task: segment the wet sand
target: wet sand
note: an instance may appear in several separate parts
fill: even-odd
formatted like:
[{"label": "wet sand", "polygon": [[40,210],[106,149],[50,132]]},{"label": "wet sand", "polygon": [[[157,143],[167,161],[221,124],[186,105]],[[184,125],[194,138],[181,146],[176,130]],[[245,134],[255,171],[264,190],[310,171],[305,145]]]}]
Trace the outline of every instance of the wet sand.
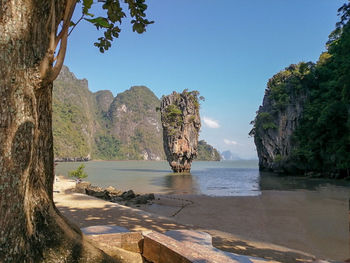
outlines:
[{"label": "wet sand", "polygon": [[[157,199],[153,205],[145,205],[132,208],[108,202],[81,194],[73,193],[71,189],[75,186],[74,182],[61,177],[59,182],[55,183],[54,190],[60,192],[54,194],[55,203],[61,212],[80,227],[85,227],[95,225],[115,225],[122,226],[134,231],[153,230],[161,232],[177,229],[193,229],[208,232],[213,236],[213,244],[217,248],[241,254],[267,258],[282,262],[310,262],[314,259],[313,255],[323,259],[343,260],[349,257],[348,228],[344,234],[343,224],[348,225],[348,204],[340,200],[313,200],[312,194],[306,192],[304,197],[288,192],[282,195],[273,191],[257,197],[227,197],[189,196],[167,196],[157,195]],[[346,213],[344,220],[342,220],[342,213]],[[325,231],[317,231],[321,227]]]}]

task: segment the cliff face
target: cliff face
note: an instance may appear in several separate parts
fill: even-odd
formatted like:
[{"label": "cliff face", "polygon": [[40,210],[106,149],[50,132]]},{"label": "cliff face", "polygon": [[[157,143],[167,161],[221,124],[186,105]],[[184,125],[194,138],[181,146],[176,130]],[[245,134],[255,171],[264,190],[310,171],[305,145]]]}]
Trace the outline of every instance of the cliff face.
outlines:
[{"label": "cliff face", "polygon": [[140,159],[151,160],[157,160],[164,159],[164,153],[162,143],[162,130],[160,116],[156,109],[161,101],[146,87],[133,87],[114,98],[113,94],[107,90],[99,91],[93,94],[88,88],[88,83],[86,79],[81,80],[76,78],[72,72],[64,66],[58,78],[54,81],[53,98],[53,119],[54,153],[56,159],[64,159],[75,160],[76,158],[113,160],[122,159],[136,160]]},{"label": "cliff face", "polygon": [[95,121],[95,113],[94,109],[96,108],[95,100],[92,93],[88,88],[88,81],[85,79],[78,79],[71,73],[67,67],[63,67],[59,76],[54,82],[53,97],[53,124],[54,146],[55,158],[72,157],[70,158],[81,157],[85,157],[90,158],[93,152],[94,136],[95,132],[99,129],[99,123]]},{"label": "cliff face", "polygon": [[164,150],[168,161],[171,167],[174,172],[190,172],[192,160],[197,156],[198,137],[201,124],[199,112],[198,92],[195,91],[191,92],[187,92],[186,90],[181,93],[174,92],[170,95],[163,97],[161,101],[161,105],[160,109],[161,113],[161,118],[163,129],[163,138]]},{"label": "cliff face", "polygon": [[102,90],[95,93],[94,92],[94,96],[95,96],[98,108],[103,114],[106,114],[109,110],[110,106],[114,99],[114,97],[111,91],[107,90]]},{"label": "cliff face", "polygon": [[[78,79],[64,66],[58,78],[54,81],[53,98],[53,120],[54,152],[56,160],[69,161],[74,161],[94,159],[111,160],[164,160],[165,156],[163,145],[163,135],[160,112],[155,111],[161,101],[145,86],[136,86],[120,93],[115,98],[110,90],[103,90],[93,93],[88,89],[88,81],[84,79]],[[212,160],[210,147],[199,147],[198,152],[201,159]]]},{"label": "cliff face", "polygon": [[164,160],[164,153],[162,145],[162,130],[160,116],[156,109],[159,104],[159,100],[147,87],[141,86],[135,86],[125,92],[118,94],[111,104],[108,112],[108,116],[111,122],[110,132],[122,143],[121,154],[125,159]]},{"label": "cliff face", "polygon": [[304,77],[313,68],[313,64],[309,63],[302,63],[298,65],[292,65],[287,69],[276,74],[273,78],[269,80],[262,105],[259,109],[256,117],[254,121],[254,127],[250,134],[253,135],[259,159],[259,166],[260,170],[265,170],[279,172],[285,172],[291,173],[299,171],[299,164],[293,160],[293,151],[296,146],[293,140],[293,135],[297,128],[303,113],[305,102],[308,96],[303,87],[307,81]]},{"label": "cliff face", "polygon": [[255,138],[261,169],[265,169],[290,173],[296,173],[311,176],[335,178],[350,178],[350,83],[350,22],[349,17],[350,5],[345,5],[339,9],[341,21],[336,24],[336,28],[330,35],[327,45],[327,51],[321,54],[316,64],[310,63],[300,63],[296,65],[292,65],[274,76],[269,82],[263,103],[254,121],[254,127],[251,133]]}]

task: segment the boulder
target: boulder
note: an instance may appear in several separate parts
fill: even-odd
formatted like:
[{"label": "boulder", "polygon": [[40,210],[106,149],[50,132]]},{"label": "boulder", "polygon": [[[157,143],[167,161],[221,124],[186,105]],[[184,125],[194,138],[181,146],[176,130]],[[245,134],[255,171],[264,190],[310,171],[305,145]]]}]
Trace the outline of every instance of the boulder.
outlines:
[{"label": "boulder", "polygon": [[133,190],[129,190],[129,191],[122,193],[121,197],[126,200],[129,200],[135,198],[136,196]]},{"label": "boulder", "polygon": [[146,195],[141,195],[137,196],[134,200],[131,200],[136,204],[146,204],[150,201],[155,199],[154,196],[154,194],[144,194]]},{"label": "boulder", "polygon": [[91,183],[89,182],[78,182],[80,183],[76,183],[75,192],[79,193],[86,194],[86,188],[87,190],[90,186],[91,188]]}]

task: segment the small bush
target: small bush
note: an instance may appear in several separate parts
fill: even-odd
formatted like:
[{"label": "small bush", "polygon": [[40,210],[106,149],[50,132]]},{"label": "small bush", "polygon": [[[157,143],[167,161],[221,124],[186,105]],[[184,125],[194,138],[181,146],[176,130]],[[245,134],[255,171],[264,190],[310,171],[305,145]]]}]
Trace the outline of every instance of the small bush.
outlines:
[{"label": "small bush", "polygon": [[69,178],[70,177],[73,177],[77,179],[83,179],[88,177],[87,173],[84,170],[85,166],[86,165],[82,164],[75,170],[73,170],[68,173]]}]

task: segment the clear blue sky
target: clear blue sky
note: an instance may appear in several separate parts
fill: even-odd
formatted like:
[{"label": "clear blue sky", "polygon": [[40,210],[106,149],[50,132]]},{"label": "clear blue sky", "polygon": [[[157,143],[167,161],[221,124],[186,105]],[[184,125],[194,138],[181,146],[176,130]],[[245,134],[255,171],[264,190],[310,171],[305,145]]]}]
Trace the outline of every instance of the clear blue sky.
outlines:
[{"label": "clear blue sky", "polygon": [[255,113],[262,101],[268,79],[292,63],[303,61],[316,61],[321,52],[325,50],[325,42],[338,20],[337,10],[346,0],[177,0],[148,0],[148,17],[156,22],[149,26],[146,33],[140,35],[133,33],[128,22],[123,23],[121,37],[113,42],[112,48],[102,55],[92,43],[103,33],[96,30],[91,24],[81,23],[70,36],[65,64],[80,78],[88,78],[90,90],[95,91],[103,89],[110,89],[115,95],[135,85],[146,85],[159,97],[184,89],[198,90],[206,99],[201,108],[202,126],[201,137],[221,151],[229,150],[244,158],[256,158],[255,146],[248,134],[251,128],[250,121],[254,119]]}]

